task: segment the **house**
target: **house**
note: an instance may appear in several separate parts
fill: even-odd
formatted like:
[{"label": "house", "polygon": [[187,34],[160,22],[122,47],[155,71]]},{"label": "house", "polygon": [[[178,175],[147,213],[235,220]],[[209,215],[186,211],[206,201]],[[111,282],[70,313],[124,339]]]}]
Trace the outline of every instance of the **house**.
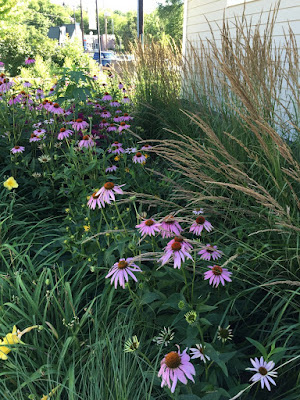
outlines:
[{"label": "house", "polygon": [[[268,118],[272,118],[280,133],[293,131],[291,119],[299,105],[299,71],[298,63],[300,44],[300,0],[184,0],[183,55],[185,70],[182,95],[200,101],[199,96],[209,101],[212,108],[217,104],[229,104],[235,93],[238,98],[248,101],[247,105],[252,104],[258,114],[267,110]],[[293,32],[294,36],[286,37],[289,33],[290,27]],[[235,85],[236,91],[230,90]]]},{"label": "house", "polygon": [[80,40],[82,40],[82,33],[79,22],[74,24],[66,24],[59,27],[59,26],[54,27],[50,27],[48,33],[48,37],[52,39],[57,40],[59,45],[63,45],[67,38],[71,39],[69,40],[73,40],[76,38]]},{"label": "house", "polygon": [[[85,49],[88,53],[93,53],[98,50],[98,35],[93,35],[95,34],[91,33],[88,35],[84,35]],[[115,44],[116,42],[115,35],[109,34],[107,36],[107,49],[110,50],[115,50]],[[102,34],[100,38],[101,42],[101,50],[105,50],[106,46],[105,47],[106,41],[106,35]]]},{"label": "house", "polygon": [[261,20],[262,27],[266,24],[270,10],[274,10],[277,4],[279,4],[277,19],[273,35],[276,44],[284,44],[284,31],[288,32],[290,26],[295,34],[299,50],[300,46],[300,0],[281,0],[281,3],[276,0],[184,0],[184,17],[183,40],[183,51],[185,52],[187,43],[190,42],[194,44],[200,39],[211,38],[213,33],[216,41],[221,41],[221,33],[218,27],[222,27],[223,19],[223,14],[234,32],[234,20],[236,16],[240,17],[244,14],[248,21],[252,20],[253,27]]}]

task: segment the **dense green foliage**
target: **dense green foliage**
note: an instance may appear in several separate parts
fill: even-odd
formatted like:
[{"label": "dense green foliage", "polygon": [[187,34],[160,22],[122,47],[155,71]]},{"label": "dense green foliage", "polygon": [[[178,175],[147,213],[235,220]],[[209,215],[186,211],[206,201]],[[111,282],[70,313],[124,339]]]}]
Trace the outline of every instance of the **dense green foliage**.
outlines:
[{"label": "dense green foliage", "polygon": [[[78,52],[88,65],[88,57],[83,55],[81,43],[75,42],[73,46],[69,43],[66,49],[60,49],[55,40],[47,38],[48,31],[51,26],[59,26],[74,22],[74,12],[72,8],[51,3],[50,0],[29,0],[25,2],[19,2],[16,7],[12,6],[17,2],[4,2],[0,14],[0,61],[4,62],[9,73],[14,76],[20,73],[25,58],[40,56],[46,64],[51,62],[53,71],[56,65],[60,67],[66,62],[67,67],[71,64],[78,65]],[[178,0],[173,3],[169,3],[165,6],[161,5],[149,15],[145,15],[145,40],[165,38],[171,38],[179,45],[182,33],[182,2]],[[136,27],[137,21],[136,12],[132,11],[125,13],[114,11],[108,21],[108,34],[114,33],[116,37],[116,48],[121,51],[129,51],[136,40]],[[83,10],[83,22],[85,35],[90,33],[87,12]],[[99,19],[100,33],[104,34],[104,11],[100,10]],[[76,8],[75,14],[76,23],[80,22],[80,9]],[[71,59],[73,52],[75,59]]]},{"label": "dense green foliage", "polygon": [[[202,50],[190,65],[188,58],[183,65],[180,49],[166,37],[163,42],[136,47],[134,68],[123,72],[122,78],[109,73],[94,76],[81,52],[70,43],[54,56],[58,77],[51,76],[51,58],[37,56],[36,63],[22,68],[22,79],[0,75],[0,278],[1,296],[0,319],[0,393],[5,400],[155,400],[234,400],[299,400],[299,313],[299,210],[300,199],[299,170],[298,115],[289,111],[289,124],[280,124],[274,112],[278,81],[284,76],[289,86],[295,87],[292,61],[287,72],[276,53],[259,38],[246,37],[250,56],[234,57],[235,46]],[[249,372],[255,357],[262,358],[270,364]],[[158,375],[161,365],[169,367],[171,383]],[[274,376],[269,389],[261,386],[262,380]],[[225,26],[221,35],[230,43],[230,35]],[[269,79],[270,65],[276,66],[276,73]],[[159,26],[156,10],[151,21]],[[257,382],[248,382],[254,376],[259,377]],[[284,49],[289,53],[289,41]]]}]

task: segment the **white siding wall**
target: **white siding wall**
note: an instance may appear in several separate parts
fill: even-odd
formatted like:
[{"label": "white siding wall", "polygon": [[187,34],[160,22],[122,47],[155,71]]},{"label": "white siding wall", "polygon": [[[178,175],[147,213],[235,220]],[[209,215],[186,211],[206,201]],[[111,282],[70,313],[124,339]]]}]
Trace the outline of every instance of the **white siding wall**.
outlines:
[{"label": "white siding wall", "polygon": [[[216,40],[220,40],[220,34],[218,26],[222,26],[224,10],[225,15],[234,30],[234,16],[240,16],[243,14],[244,4],[227,7],[227,0],[185,0],[185,11],[184,42],[187,40],[193,42],[194,46],[199,39],[211,38],[209,22],[213,30]],[[274,31],[274,38],[277,43],[284,43],[284,31],[288,32],[289,25],[296,36],[299,49],[300,47],[300,0],[281,0],[280,8],[278,14]],[[262,25],[266,24],[269,11],[273,9],[277,3],[277,0],[246,0],[245,7],[245,13],[248,19],[252,18],[253,26],[257,23],[260,17]]]}]

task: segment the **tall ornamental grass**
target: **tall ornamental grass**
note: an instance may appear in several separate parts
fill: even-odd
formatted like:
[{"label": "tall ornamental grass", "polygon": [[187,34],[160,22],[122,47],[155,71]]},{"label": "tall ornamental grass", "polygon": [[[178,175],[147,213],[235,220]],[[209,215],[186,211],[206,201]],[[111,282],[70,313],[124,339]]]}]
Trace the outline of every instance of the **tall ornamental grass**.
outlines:
[{"label": "tall ornamental grass", "polygon": [[[223,245],[235,246],[240,255],[234,262],[239,278],[227,307],[227,312],[237,316],[241,338],[250,331],[256,339],[268,346],[274,342],[293,352],[299,353],[299,293],[300,289],[299,256],[299,214],[300,202],[299,171],[299,78],[299,59],[295,36],[292,31],[286,32],[284,44],[275,46],[273,34],[278,8],[270,12],[267,25],[255,24],[243,17],[235,19],[235,29],[225,20],[220,28],[221,44],[214,39],[200,39],[195,43],[188,43],[182,66],[181,93],[177,102],[179,108],[172,110],[167,103],[164,109],[155,108],[153,98],[148,93],[144,97],[144,102],[152,107],[152,115],[158,114],[165,127],[164,140],[153,141],[155,154],[166,160],[166,169],[179,171],[183,176],[174,181],[173,199],[181,207],[186,202],[186,207],[181,212],[201,208],[219,220],[218,232],[222,235]],[[147,69],[147,76],[151,79],[153,66],[144,62],[145,56],[137,52],[137,63]],[[147,89],[145,83],[137,79],[135,83],[138,94]],[[286,398],[296,398],[299,394],[294,386],[290,392],[285,392]],[[143,53],[149,53],[146,58],[156,57],[153,48],[145,48]],[[181,112],[181,127],[175,122]],[[155,68],[155,76],[163,76],[163,67],[160,75]],[[159,92],[155,98],[163,97],[165,93]],[[149,125],[149,132],[156,125]],[[160,81],[157,87],[164,87]],[[180,76],[179,71],[174,81]]]}]

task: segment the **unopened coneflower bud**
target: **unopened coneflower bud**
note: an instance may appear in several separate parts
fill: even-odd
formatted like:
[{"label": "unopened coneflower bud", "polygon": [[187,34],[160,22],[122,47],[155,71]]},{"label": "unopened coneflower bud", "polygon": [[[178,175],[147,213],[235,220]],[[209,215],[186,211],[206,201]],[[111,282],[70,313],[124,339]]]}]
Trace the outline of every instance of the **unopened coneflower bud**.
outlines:
[{"label": "unopened coneflower bud", "polygon": [[194,311],[193,310],[189,311],[189,312],[185,314],[185,318],[188,323],[189,324],[191,325],[195,323],[197,319],[197,313]]},{"label": "unopened coneflower bud", "polygon": [[184,309],[186,305],[184,301],[182,300],[181,299],[178,303],[178,307],[180,310]]}]

